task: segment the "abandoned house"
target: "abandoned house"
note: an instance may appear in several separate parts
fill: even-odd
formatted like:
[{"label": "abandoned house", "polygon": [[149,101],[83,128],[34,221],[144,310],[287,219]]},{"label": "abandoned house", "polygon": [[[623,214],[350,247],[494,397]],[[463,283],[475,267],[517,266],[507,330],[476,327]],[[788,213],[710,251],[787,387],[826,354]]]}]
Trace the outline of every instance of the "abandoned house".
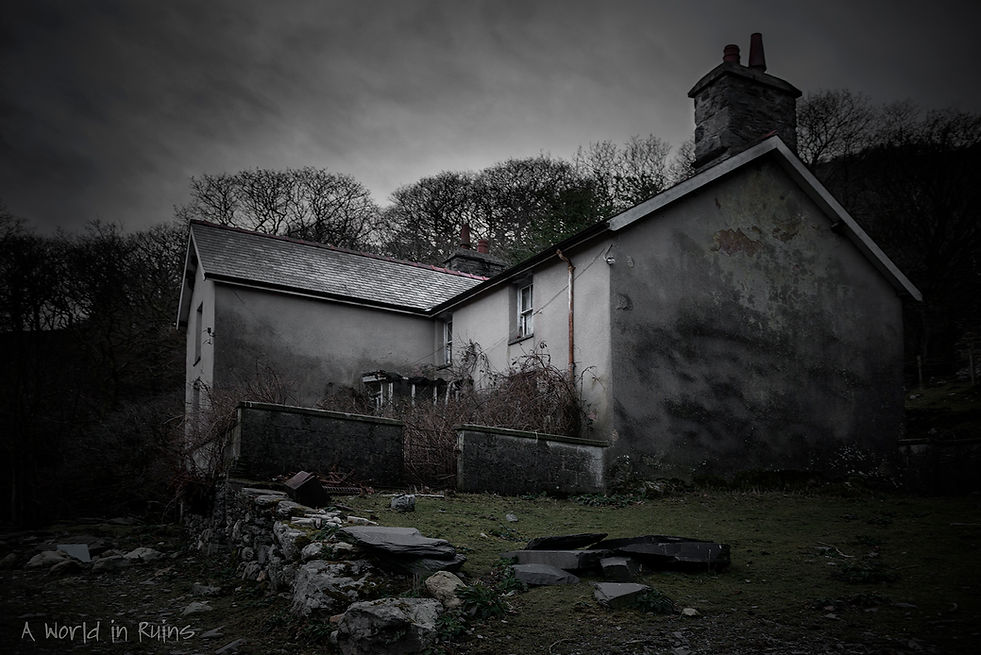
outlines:
[{"label": "abandoned house", "polygon": [[593,417],[587,437],[607,443],[606,463],[628,455],[639,476],[725,475],[740,470],[821,468],[846,453],[892,453],[903,425],[903,352],[902,297],[920,298],[920,293],[795,156],[797,88],[767,73],[759,37],[754,34],[748,66],[740,64],[738,46],[726,46],[723,60],[690,89],[695,107],[695,175],[617,216],[601,221],[505,271],[486,249],[461,249],[442,269],[198,222],[191,223],[178,323],[187,326],[187,403],[190,412],[201,406],[202,389],[232,389],[266,366],[289,378],[301,395],[296,402],[310,406],[336,388],[365,386],[382,404],[395,393],[438,396],[446,390],[434,377],[468,343],[479,344],[493,370],[502,370],[529,351],[547,352],[554,366],[575,372]]}]

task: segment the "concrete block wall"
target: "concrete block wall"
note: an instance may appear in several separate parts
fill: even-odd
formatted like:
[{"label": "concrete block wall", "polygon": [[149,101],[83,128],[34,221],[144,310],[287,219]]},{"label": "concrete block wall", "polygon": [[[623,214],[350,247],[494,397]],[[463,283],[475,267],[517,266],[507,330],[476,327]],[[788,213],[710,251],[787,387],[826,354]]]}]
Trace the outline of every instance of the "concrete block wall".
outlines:
[{"label": "concrete block wall", "polygon": [[232,456],[236,461],[237,474],[253,479],[265,479],[302,470],[314,472],[353,472],[353,480],[377,486],[391,487],[403,485],[404,424],[390,419],[322,410],[254,402],[241,402],[238,407],[238,420],[232,442]]},{"label": "concrete block wall", "polygon": [[543,492],[576,494],[589,493],[602,493],[604,489],[604,450],[608,444],[604,442],[553,435],[479,426],[461,426],[458,430],[457,453],[457,490],[467,492],[493,492],[508,495]]}]

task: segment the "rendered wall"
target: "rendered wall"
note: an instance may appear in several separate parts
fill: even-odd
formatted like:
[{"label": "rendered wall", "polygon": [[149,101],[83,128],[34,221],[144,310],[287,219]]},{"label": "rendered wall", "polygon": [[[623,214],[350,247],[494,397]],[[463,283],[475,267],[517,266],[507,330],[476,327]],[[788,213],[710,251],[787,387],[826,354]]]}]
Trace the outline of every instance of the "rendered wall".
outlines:
[{"label": "rendered wall", "polygon": [[329,394],[347,388],[360,388],[362,373],[375,370],[395,371],[404,375],[417,374],[436,360],[432,340],[433,320],[421,317],[216,283],[215,295],[215,387],[226,390],[240,389],[273,370],[295,393],[289,404],[312,406]]},{"label": "rendered wall", "polygon": [[[207,407],[209,396],[208,390],[212,389],[214,372],[214,342],[213,337],[215,316],[214,312],[215,306],[214,301],[215,291],[213,282],[204,279],[199,267],[195,272],[195,276],[186,333],[186,378],[185,397],[186,413],[190,414],[199,409]],[[200,342],[200,357],[196,353],[195,342]],[[195,408],[195,395],[201,407]],[[199,306],[202,310],[199,318],[198,311]]]},{"label": "rendered wall", "polygon": [[740,470],[845,467],[868,452],[883,456],[894,451],[903,420],[901,302],[890,285],[812,203],[777,166],[764,160],[744,168],[616,234],[612,280],[615,437],[610,459],[629,455],[637,472],[645,476],[725,475]]},{"label": "rendered wall", "polygon": [[479,426],[463,426],[458,430],[457,455],[457,489],[466,492],[489,492],[511,495],[542,492],[578,494],[604,492],[604,451],[606,444],[602,442]]},{"label": "rendered wall", "polygon": [[323,473],[334,471],[353,474],[353,480],[379,486],[397,486],[403,483],[403,456],[404,440],[402,423],[388,419],[261,403],[245,402],[238,406],[238,420],[232,446],[232,454],[239,474],[254,479],[265,479],[302,470]]},{"label": "rendered wall", "polygon": [[[534,284],[534,335],[522,340],[513,340],[515,319],[514,302],[517,285],[504,285],[453,310],[455,360],[469,340],[478,344],[488,359],[492,371],[502,372],[524,355],[534,352],[547,355],[551,365],[561,371],[568,370],[568,270],[566,264],[556,258],[546,262],[521,280]],[[605,260],[606,242],[566,253],[575,265],[574,348],[577,380],[581,383],[582,396],[595,420],[587,433],[579,436],[605,440],[610,435],[610,380],[609,376],[611,356],[609,333],[610,328],[609,267]]]}]

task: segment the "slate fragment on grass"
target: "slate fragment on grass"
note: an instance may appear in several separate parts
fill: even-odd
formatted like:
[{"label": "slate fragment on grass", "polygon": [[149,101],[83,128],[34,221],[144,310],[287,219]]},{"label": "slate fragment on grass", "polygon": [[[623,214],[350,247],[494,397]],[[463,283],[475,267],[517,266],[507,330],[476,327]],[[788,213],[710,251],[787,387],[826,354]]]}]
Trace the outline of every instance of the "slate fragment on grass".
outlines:
[{"label": "slate fragment on grass", "polygon": [[621,582],[596,582],[594,586],[594,596],[599,603],[611,608],[629,607],[635,604],[643,593],[650,590],[649,586],[637,583]]},{"label": "slate fragment on grass", "polygon": [[540,537],[533,539],[525,546],[525,550],[562,550],[584,548],[592,545],[606,537],[608,533],[582,533],[578,534]]},{"label": "slate fragment on grass", "polygon": [[607,548],[618,554],[634,557],[655,568],[677,568],[695,570],[704,568],[718,570],[728,567],[731,561],[730,545],[682,537],[659,535],[645,535],[637,537],[605,540],[594,545],[595,548]]},{"label": "slate fragment on grass", "polygon": [[580,581],[578,577],[562,569],[547,564],[529,563],[511,565],[511,569],[518,580],[530,586],[545,586],[569,584],[576,584]]}]

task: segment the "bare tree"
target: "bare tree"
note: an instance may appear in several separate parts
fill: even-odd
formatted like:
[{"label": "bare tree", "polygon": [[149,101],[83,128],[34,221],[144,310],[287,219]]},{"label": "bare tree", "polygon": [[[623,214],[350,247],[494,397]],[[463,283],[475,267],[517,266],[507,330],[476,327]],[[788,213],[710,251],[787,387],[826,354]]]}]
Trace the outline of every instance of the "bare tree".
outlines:
[{"label": "bare tree", "polygon": [[598,209],[605,215],[617,213],[646,200],[660,192],[672,183],[673,171],[669,157],[671,146],[653,134],[645,137],[634,136],[620,146],[610,141],[595,142],[578,149],[574,159],[574,166],[579,174],[595,183],[602,194],[603,201]]},{"label": "bare tree", "polygon": [[207,174],[192,178],[190,183],[191,201],[175,209],[176,216],[182,220],[199,219],[271,234],[286,235],[342,247],[370,249],[378,239],[380,212],[369,191],[359,182],[350,176],[310,167],[280,171],[264,169],[246,170],[233,174]]}]

